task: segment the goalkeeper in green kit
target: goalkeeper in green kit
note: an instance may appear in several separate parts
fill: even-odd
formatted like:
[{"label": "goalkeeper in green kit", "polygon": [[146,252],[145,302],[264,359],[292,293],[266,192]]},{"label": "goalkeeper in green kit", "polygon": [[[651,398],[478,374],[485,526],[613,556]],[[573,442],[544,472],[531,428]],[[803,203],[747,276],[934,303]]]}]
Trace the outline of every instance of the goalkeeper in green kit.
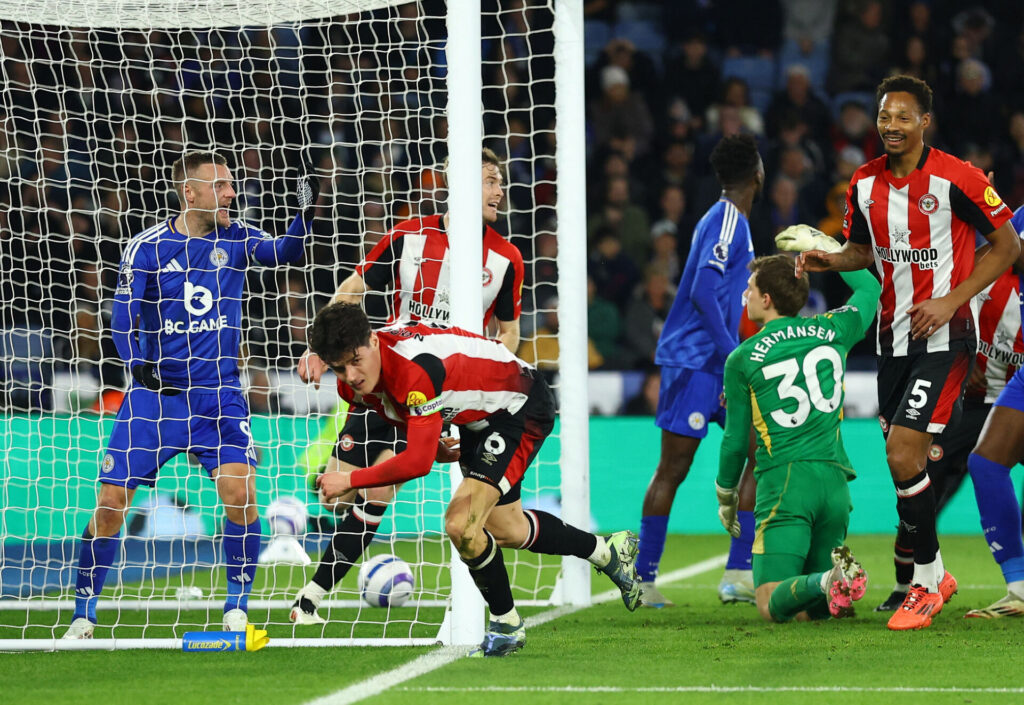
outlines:
[{"label": "goalkeeper in green kit", "polygon": [[[724,378],[726,421],[716,486],[721,522],[733,536],[739,531],[737,486],[746,460],[750,428],[754,427],[757,442],[755,475],[757,482],[753,571],[758,612],[769,621],[853,616],[853,602],[863,596],[868,576],[845,545],[851,507],[848,482],[856,476],[843,446],[840,425],[843,410],[845,361],[848,350],[862,339],[872,319],[880,293],[880,283],[866,270],[840,274],[854,292],[846,306],[811,318],[797,316],[807,299],[809,286],[806,275],[795,278],[792,258],[782,254],[754,259],[745,298],[749,318],[764,325],[760,332],[741,343],[726,360]],[[780,249],[799,251],[814,249],[839,250],[837,241],[805,225],[787,228],[775,238]]]}]

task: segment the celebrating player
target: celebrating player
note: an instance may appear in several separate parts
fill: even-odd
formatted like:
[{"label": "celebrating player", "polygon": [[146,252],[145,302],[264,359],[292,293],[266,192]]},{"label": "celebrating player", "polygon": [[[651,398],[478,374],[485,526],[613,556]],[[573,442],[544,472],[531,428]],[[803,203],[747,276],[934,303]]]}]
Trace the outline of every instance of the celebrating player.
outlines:
[{"label": "celebrating player", "polygon": [[[845,360],[849,349],[863,337],[871,321],[881,286],[869,272],[842,275],[854,292],[846,307],[811,317],[797,317],[809,294],[807,277],[793,278],[791,258],[783,254],[754,259],[745,296],[749,319],[765,324],[761,331],[741,343],[726,361],[724,385],[728,411],[716,486],[722,523],[732,535],[739,533],[737,487],[746,458],[749,427],[754,424],[756,440],[756,536],[752,562],[758,610],[765,620],[783,622],[802,616],[811,618],[852,616],[852,602],[863,597],[867,576],[844,544],[849,523],[850,501],[848,483],[855,475],[845,451],[840,432],[843,405]],[[797,225],[777,236],[783,250],[803,246],[804,242],[788,240]],[[838,242],[816,232],[816,239],[838,250]]]},{"label": "celebrating player", "polygon": [[135,379],[120,407],[100,469],[98,505],[83,535],[77,571],[74,619],[64,639],[91,639],[97,622],[96,603],[120,544],[120,530],[138,485],[154,486],[158,469],[181,452],[193,452],[214,481],[226,515],[223,540],[228,596],[224,609],[224,629],[244,630],[247,623],[247,598],[255,577],[262,530],[255,501],[256,454],[250,430],[248,409],[238,375],[242,300],[246,269],[253,264],[273,266],[301,258],[320,186],[311,172],[298,176],[299,211],[283,237],[275,238],[255,227],[230,219],[229,209],[236,194],[225,158],[217,153],[192,151],[174,163],[171,176],[182,208],[181,213],[132,237],[123,253],[112,318],[113,334],[119,355]]},{"label": "celebrating player", "polygon": [[[996,618],[1024,615],[1024,542],[1021,535],[1021,512],[1010,477],[1010,469],[1024,458],[1024,367],[1019,367],[999,394],[988,417],[977,446],[968,458],[968,466],[973,482],[984,535],[994,558],[1000,566],[1007,584],[1007,595],[989,606],[968,611],[965,617]],[[1016,356],[1024,353],[1024,343],[1021,336],[1021,319],[1014,299],[1008,299],[1006,304],[1019,314],[1013,319],[1016,327],[1004,326],[1007,342]],[[1024,206],[1013,215],[1012,224],[1018,233],[1024,231]],[[1024,291],[1024,275],[1018,275],[1017,290]],[[992,379],[995,375],[988,373],[985,379]],[[1018,270],[1024,264],[1018,259]]]},{"label": "celebrating player", "polygon": [[[349,277],[342,282],[331,302],[361,303],[364,293],[370,290],[393,292],[390,321],[420,319],[448,323],[450,310],[448,214],[402,221],[383,238]],[[524,265],[520,251],[490,226],[498,220],[498,208],[503,197],[501,161],[491,149],[482,149],[483,226],[483,322],[486,329],[492,318],[497,319],[498,339],[513,352],[518,346]],[[316,612],[323,597],[340,582],[371,542],[387,508],[398,490],[397,485],[354,490],[328,504],[332,508],[348,507],[311,581],[298,592],[290,613],[291,620],[299,624],[317,624],[326,621]],[[351,471],[386,461],[405,447],[405,433],[373,413],[357,407],[350,409],[325,472]],[[305,381],[318,382],[327,368],[315,353],[307,352],[298,363],[299,374]]]},{"label": "celebrating player", "polygon": [[[896,487],[898,515],[910,538],[914,561],[913,581],[904,601],[888,622],[891,630],[926,628],[956,590],[956,579],[944,568],[936,535],[935,492],[926,468],[931,439],[959,416],[962,396],[976,349],[976,323],[970,301],[1016,261],[1021,248],[1010,221],[1011,213],[980,170],[924,143],[922,135],[931,122],[932,92],[925,82],[904,75],[885,78],[877,90],[877,128],[886,153],[857,169],[848,188],[844,233],[848,240],[840,252],[807,251],[798,256],[796,271],[848,271],[867,268],[873,261],[882,278],[877,349],[879,357],[878,392],[881,425],[886,437],[887,460]],[[992,243],[992,251],[972,267],[976,229]]]},{"label": "celebrating player", "polygon": [[[993,404],[1017,369],[1024,354],[1024,345],[1021,338],[1021,324],[1019,275],[1009,268],[977,296],[979,348],[965,394],[961,419],[955,426],[948,426],[942,434],[936,437],[930,449],[927,469],[936,493],[936,516],[956,493],[968,471],[969,456],[977,443]],[[913,576],[913,557],[906,529],[900,526],[894,545],[894,561],[896,584],[888,598],[876,607],[875,611],[894,611],[902,605]],[[983,501],[980,487],[976,484],[979,505],[1008,502],[1016,506],[1016,495],[1003,495],[999,489],[994,492],[985,491]],[[987,254],[989,246],[978,249],[978,255]]]},{"label": "celebrating player", "polygon": [[[428,474],[434,461],[459,461],[464,478],[447,508],[444,528],[491,610],[487,634],[476,656],[502,656],[521,649],[525,641],[525,624],[516,611],[501,548],[508,547],[555,555],[571,555],[588,560],[616,584],[628,609],[635,610],[641,589],[635,572],[636,538],[626,530],[603,538],[578,529],[543,511],[523,510],[520,499],[522,477],[552,429],[556,402],[541,373],[513,355],[503,344],[456,328],[424,323],[401,323],[372,333],[366,316],[356,304],[335,303],[320,311],[309,330],[309,347],[337,373],[339,394],[350,403],[370,408],[390,422],[407,428],[407,447],[395,456],[371,467],[322,474],[317,481],[326,498],[336,497],[352,489],[394,485]],[[444,420],[459,426],[461,455],[440,442]]]},{"label": "celebrating player", "polygon": [[[656,423],[662,430],[660,459],[644,498],[637,565],[642,584],[642,604],[656,608],[672,605],[654,584],[665,543],[669,515],[678,487],[687,475],[700,442],[707,434],[708,422],[724,423],[725,411],[720,402],[724,361],[736,346],[748,265],[754,256],[748,221],[751,205],[763,189],[764,169],[753,138],[748,135],[722,138],[709,158],[723,189],[721,199],[705,213],[694,232],[693,243],[672,306],[658,342],[655,361],[661,368],[661,382]],[[734,538],[719,593],[723,602],[755,601],[750,574],[750,549],[753,538],[753,513],[743,510],[741,514],[742,536]]]}]

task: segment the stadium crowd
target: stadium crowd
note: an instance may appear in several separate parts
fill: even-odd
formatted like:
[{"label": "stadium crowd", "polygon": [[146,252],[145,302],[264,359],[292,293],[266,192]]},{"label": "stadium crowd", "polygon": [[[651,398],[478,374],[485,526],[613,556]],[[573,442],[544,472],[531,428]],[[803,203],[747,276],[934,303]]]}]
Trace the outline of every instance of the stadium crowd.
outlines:
[{"label": "stadium crowd", "polygon": [[[0,26],[0,60],[6,85],[0,112],[0,310],[5,353],[32,352],[97,377],[104,388],[121,386],[124,372],[109,338],[109,312],[121,251],[130,236],[173,207],[173,196],[152,189],[183,149],[215,147],[229,153],[240,195],[236,213],[272,232],[283,231],[288,210],[285,182],[306,146],[326,180],[312,244],[300,266],[250,274],[246,339],[251,370],[290,369],[306,346],[305,324],[369,247],[400,218],[442,211],[446,197],[437,168],[445,156],[443,52],[444,23],[441,3],[426,0],[422,22],[407,5],[366,22],[240,32],[43,32],[10,23]],[[996,186],[1012,208],[1024,202],[1024,12],[1020,3],[940,0],[806,0],[634,2],[585,1],[590,365],[596,369],[651,371],[658,333],[671,304],[696,220],[720,195],[707,158],[720,137],[748,131],[756,136],[766,169],[765,197],[753,207],[750,220],[756,254],[772,252],[774,234],[794,223],[809,223],[834,236],[841,231],[843,193],[854,169],[882,152],[874,124],[874,88],[882,77],[897,72],[926,79],[936,89],[936,109],[927,141],[995,174]],[[553,33],[550,10],[545,2],[484,0],[484,119],[487,144],[506,160],[509,186],[505,230],[527,261],[523,337],[557,332]],[[820,310],[846,299],[847,291],[836,274],[814,277],[810,308]],[[38,408],[47,402],[32,393],[2,403]],[[3,380],[48,373],[6,365]],[[367,303],[380,316],[383,297]]]}]

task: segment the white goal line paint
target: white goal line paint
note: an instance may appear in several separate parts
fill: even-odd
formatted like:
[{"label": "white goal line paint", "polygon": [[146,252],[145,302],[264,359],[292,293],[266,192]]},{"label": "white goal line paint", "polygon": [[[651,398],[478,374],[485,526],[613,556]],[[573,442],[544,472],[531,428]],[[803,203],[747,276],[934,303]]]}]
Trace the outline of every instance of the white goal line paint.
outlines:
[{"label": "white goal line paint", "polygon": [[394,690],[403,692],[458,693],[496,693],[500,692],[547,693],[551,692],[568,693],[768,693],[791,692],[824,693],[909,693],[945,694],[961,693],[970,694],[1013,694],[1024,693],[1024,688],[974,687],[915,687],[909,686],[897,687],[817,686],[780,686],[776,687],[756,686],[723,686],[710,685],[704,686],[646,687],[583,686],[463,687],[401,687]]},{"label": "white goal line paint", "polygon": [[[442,647],[394,669],[376,675],[335,692],[311,701],[307,705],[349,705],[384,692],[412,679],[442,667],[467,655],[473,647]],[[725,553],[668,573],[659,577],[658,584],[666,584],[688,578],[725,565],[727,558]],[[585,606],[562,606],[525,619],[528,628],[535,627],[585,608]],[[592,604],[598,604],[621,598],[617,588],[592,596]]]}]

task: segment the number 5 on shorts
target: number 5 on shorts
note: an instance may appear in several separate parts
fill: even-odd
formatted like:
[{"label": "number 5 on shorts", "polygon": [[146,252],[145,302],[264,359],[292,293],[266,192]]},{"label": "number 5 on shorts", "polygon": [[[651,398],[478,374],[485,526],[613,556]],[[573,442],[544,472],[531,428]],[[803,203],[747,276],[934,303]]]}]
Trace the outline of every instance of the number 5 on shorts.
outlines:
[{"label": "number 5 on shorts", "polygon": [[916,379],[912,388],[907,404],[915,409],[922,409],[928,402],[927,389],[933,385],[930,381],[922,379]]}]

